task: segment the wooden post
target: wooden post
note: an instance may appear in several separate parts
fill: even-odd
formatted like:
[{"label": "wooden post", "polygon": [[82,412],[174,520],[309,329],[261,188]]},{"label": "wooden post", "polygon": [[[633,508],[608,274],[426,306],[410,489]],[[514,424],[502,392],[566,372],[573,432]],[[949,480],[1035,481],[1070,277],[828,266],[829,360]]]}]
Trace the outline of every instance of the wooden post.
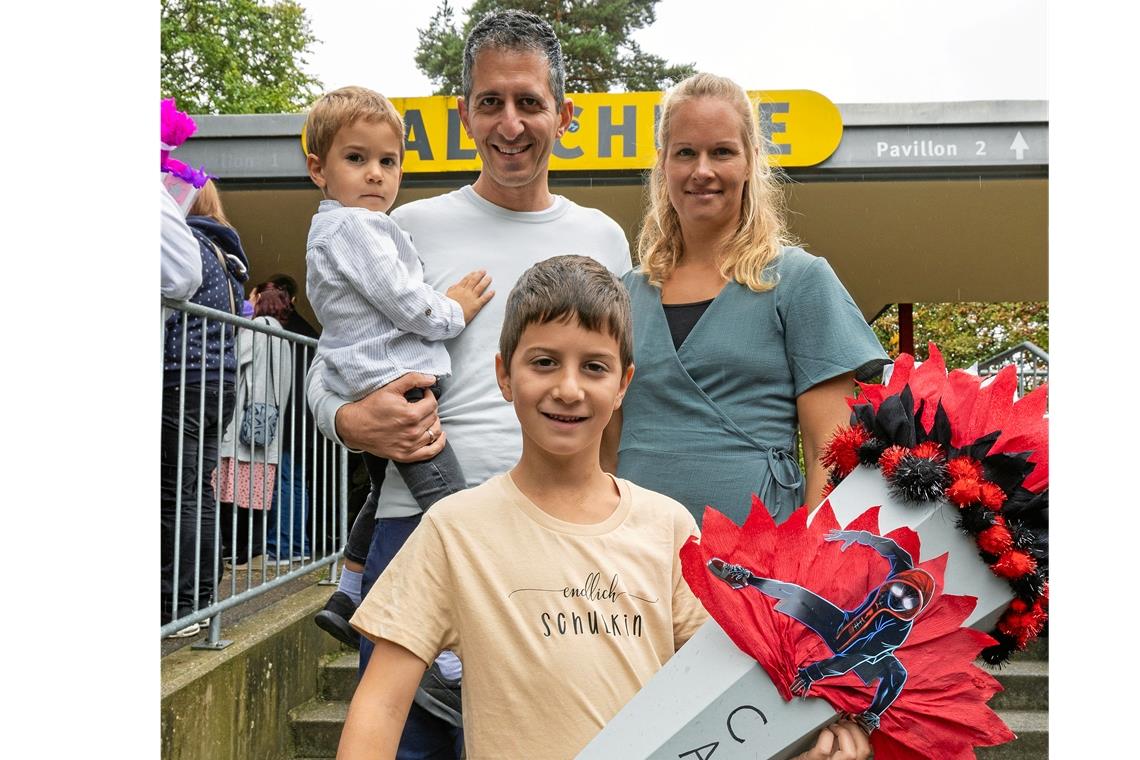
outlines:
[{"label": "wooden post", "polygon": [[913,310],[913,303],[898,303],[898,310],[899,342],[899,352],[914,355]]}]

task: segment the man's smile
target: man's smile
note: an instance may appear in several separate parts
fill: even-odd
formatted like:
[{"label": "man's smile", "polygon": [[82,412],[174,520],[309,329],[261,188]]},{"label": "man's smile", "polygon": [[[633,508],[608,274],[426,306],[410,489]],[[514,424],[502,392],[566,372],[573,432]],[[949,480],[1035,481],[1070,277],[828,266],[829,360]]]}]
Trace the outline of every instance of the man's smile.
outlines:
[{"label": "man's smile", "polygon": [[531,147],[531,144],[517,146],[497,145],[492,144],[492,147],[494,147],[496,151],[509,156],[517,155],[526,151]]}]

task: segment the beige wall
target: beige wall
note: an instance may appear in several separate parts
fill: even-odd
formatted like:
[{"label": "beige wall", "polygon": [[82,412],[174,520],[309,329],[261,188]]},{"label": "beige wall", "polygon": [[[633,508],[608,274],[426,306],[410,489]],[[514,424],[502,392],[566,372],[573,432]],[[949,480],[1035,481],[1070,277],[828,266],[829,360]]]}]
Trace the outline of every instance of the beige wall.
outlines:
[{"label": "beige wall", "polygon": [[[788,190],[791,229],[810,251],[828,259],[868,319],[888,304],[900,302],[1001,301],[1048,300],[1047,179],[976,179],[845,181],[789,183]],[[292,275],[303,285],[305,241],[310,220],[321,197],[317,189],[284,189],[271,186],[254,189],[229,189],[221,187],[226,212],[239,231],[251,263],[251,285],[279,271]],[[581,187],[559,186],[554,190],[583,205],[601,208],[619,223],[633,242],[643,209],[643,191],[638,185],[598,185]],[[400,203],[445,192],[448,188],[403,188]],[[315,323],[309,304],[301,298],[301,314]]]}]

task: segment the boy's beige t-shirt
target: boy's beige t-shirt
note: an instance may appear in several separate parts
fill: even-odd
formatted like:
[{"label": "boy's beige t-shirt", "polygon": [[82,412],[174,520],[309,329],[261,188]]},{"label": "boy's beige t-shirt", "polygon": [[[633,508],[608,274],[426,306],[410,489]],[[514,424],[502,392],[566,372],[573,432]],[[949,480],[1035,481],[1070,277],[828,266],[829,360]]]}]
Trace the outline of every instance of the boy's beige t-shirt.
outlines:
[{"label": "boy's beige t-shirt", "polygon": [[617,478],[621,499],[614,513],[600,524],[580,525],[557,520],[536,507],[505,474],[436,503],[373,587],[350,622],[364,635],[396,642],[429,664],[442,649],[454,649],[463,662],[463,719],[468,758],[569,758],[576,755],[702,624],[707,616],[681,576],[679,550],[689,536],[698,533],[692,517],[677,501]]}]

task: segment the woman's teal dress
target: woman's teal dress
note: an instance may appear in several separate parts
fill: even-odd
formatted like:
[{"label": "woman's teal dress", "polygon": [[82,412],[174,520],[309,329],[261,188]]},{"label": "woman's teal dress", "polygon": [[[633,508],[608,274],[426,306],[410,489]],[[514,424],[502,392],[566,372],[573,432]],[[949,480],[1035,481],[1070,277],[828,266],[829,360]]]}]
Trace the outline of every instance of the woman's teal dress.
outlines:
[{"label": "woman's teal dress", "polygon": [[623,405],[623,422],[617,475],[676,499],[686,506],[700,523],[704,507],[709,504],[741,525],[750,510],[752,493],[757,493],[779,523],[804,503],[804,482],[794,454],[798,424],[796,397],[816,384],[854,370],[861,380],[874,375],[889,360],[852,299],[825,260],[797,248],[785,248],[767,270],[778,278],[776,288],[758,294],[735,282],[729,282],[708,307],[678,350],[674,347],[658,290],[636,269],[622,278],[630,294],[633,320],[635,374]]}]

